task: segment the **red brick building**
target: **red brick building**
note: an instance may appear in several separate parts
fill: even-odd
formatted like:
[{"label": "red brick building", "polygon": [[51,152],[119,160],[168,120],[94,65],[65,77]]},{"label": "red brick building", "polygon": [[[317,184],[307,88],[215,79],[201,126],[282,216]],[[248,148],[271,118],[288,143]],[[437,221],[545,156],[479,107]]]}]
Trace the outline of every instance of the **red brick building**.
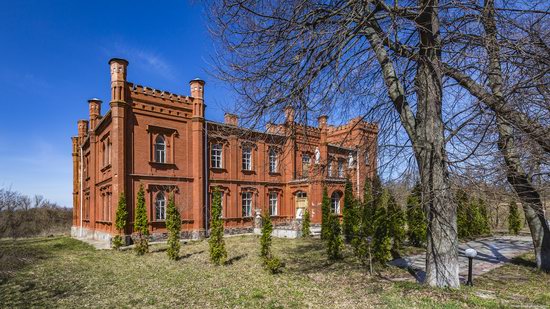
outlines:
[{"label": "red brick building", "polygon": [[190,81],[190,96],[179,95],[131,83],[126,80],[128,61],[113,58],[109,62],[111,78],[110,110],[102,115],[100,99],[89,99],[89,120],[78,120],[78,135],[72,138],[73,152],[73,224],[72,235],[107,240],[116,233],[114,219],[119,195],[125,193],[129,218],[125,233],[132,234],[136,196],[140,186],[144,186],[151,234],[155,237],[162,236],[166,231],[164,223],[168,196],[173,192],[182,218],[182,237],[201,238],[208,232],[211,194],[214,186],[222,190],[223,215],[227,233],[239,233],[251,231],[254,225],[254,218],[258,213],[268,211],[277,226],[291,226],[306,208],[310,210],[312,223],[320,223],[321,217],[322,187],[326,186],[331,197],[333,211],[340,213],[346,177],[352,181],[355,193],[360,192],[366,177],[372,177],[376,171],[376,150],[377,126],[355,119],[343,126],[336,127],[328,125],[326,116],[319,117],[317,127],[303,125],[295,122],[293,109],[286,109],[284,124],[270,124],[264,132],[239,127],[237,115],[226,114],[224,124],[204,119],[205,105],[204,98],[205,82],[198,79]]}]

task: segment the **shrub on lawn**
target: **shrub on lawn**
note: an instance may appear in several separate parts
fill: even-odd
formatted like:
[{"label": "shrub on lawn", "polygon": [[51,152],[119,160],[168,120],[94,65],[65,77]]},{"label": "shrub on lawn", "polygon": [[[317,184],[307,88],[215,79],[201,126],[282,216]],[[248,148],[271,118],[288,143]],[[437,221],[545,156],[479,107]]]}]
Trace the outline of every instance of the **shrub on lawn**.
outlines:
[{"label": "shrub on lawn", "polygon": [[167,254],[170,260],[177,260],[179,256],[180,246],[181,248],[180,239],[181,221],[181,217],[175,204],[174,193],[171,193],[169,199],[167,210],[166,222],[166,226],[168,231],[168,239],[167,241],[168,245]]},{"label": "shrub on lawn", "polygon": [[147,215],[146,207],[145,202],[145,195],[144,190],[141,184],[137,196],[136,214],[135,215],[134,229],[137,234],[137,238],[135,246],[135,251],[138,255],[142,255],[148,252],[148,240],[147,236],[149,235]]},{"label": "shrub on lawn", "polygon": [[353,193],[352,185],[351,181],[347,180],[345,185],[344,196],[343,218],[342,227],[343,231],[344,239],[346,243],[351,243],[359,218],[357,217],[356,202]]},{"label": "shrub on lawn", "polygon": [[210,258],[212,262],[216,265],[221,265],[225,264],[227,257],[227,252],[225,248],[225,242],[223,238],[224,232],[224,226],[223,221],[221,217],[222,208],[221,201],[221,194],[218,188],[216,186],[214,189],[211,216],[211,232],[209,240],[209,246]]},{"label": "shrub on lawn", "polygon": [[310,214],[308,209],[306,209],[303,216],[302,227],[302,231],[301,229],[302,235],[302,237],[307,238],[311,236],[310,227],[311,223],[310,218]]},{"label": "shrub on lawn", "polygon": [[352,241],[352,245],[355,255],[363,265],[368,265],[370,261],[371,244],[374,222],[374,200],[371,183],[371,180],[367,178],[364,185],[362,208],[357,210],[361,215],[358,226],[358,230],[355,234]]},{"label": "shrub on lawn", "polygon": [[335,214],[330,214],[328,219],[327,226],[327,234],[326,239],[327,253],[329,260],[336,260],[341,258],[341,251],[343,246],[343,242],[341,236],[341,229],[339,220],[338,216],[334,215]]},{"label": "shrub on lawn", "polygon": [[511,201],[509,205],[508,226],[510,234],[517,235],[521,229],[521,222],[520,218],[517,204],[515,201]]},{"label": "shrub on lawn", "polygon": [[126,209],[126,202],[124,192],[120,193],[120,194],[116,212],[115,217],[115,227],[118,233],[118,234],[113,237],[112,244],[113,248],[118,250],[123,244],[123,240],[121,235],[124,233],[124,229],[127,223],[127,219],[128,213]]},{"label": "shrub on lawn", "polygon": [[392,245],[390,233],[389,223],[389,219],[387,213],[387,209],[390,198],[389,190],[384,189],[379,199],[380,204],[376,207],[375,222],[375,229],[373,237],[373,256],[376,261],[382,264],[384,264],[391,260],[391,251]]},{"label": "shrub on lawn", "polygon": [[268,213],[264,213],[262,217],[262,234],[260,240],[260,246],[261,244],[260,252],[260,256],[262,259],[263,264],[266,270],[273,274],[279,273],[284,265],[280,260],[280,259],[273,256],[271,248],[272,242],[272,237],[273,225],[270,217]]},{"label": "shrub on lawn", "polygon": [[403,211],[400,206],[396,202],[394,197],[390,193],[387,210],[388,228],[389,233],[393,240],[392,245],[392,250],[399,250],[404,242],[406,233],[405,228],[405,217]]},{"label": "shrub on lawn", "polygon": [[407,224],[408,228],[407,233],[409,242],[412,246],[419,247],[426,243],[427,227],[427,222],[425,214],[421,204],[420,188],[417,184],[407,199]]},{"label": "shrub on lawn", "polygon": [[331,216],[330,209],[330,200],[328,195],[328,191],[326,187],[323,188],[322,203],[322,211],[321,232],[321,239],[322,239],[326,240],[328,235],[329,225],[328,227],[330,216]]}]

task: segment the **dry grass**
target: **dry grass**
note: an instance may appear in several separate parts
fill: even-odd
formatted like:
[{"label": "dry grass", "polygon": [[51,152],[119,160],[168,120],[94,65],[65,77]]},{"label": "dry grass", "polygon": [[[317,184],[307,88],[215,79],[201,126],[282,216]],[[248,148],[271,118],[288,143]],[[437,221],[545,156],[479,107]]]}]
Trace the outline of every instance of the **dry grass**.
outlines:
[{"label": "dry grass", "polygon": [[287,262],[283,274],[271,275],[262,269],[258,255],[259,240],[256,236],[231,237],[226,240],[230,259],[228,266],[214,267],[208,262],[208,245],[206,241],[194,242],[182,246],[182,258],[176,262],[168,261],[162,245],[153,247],[152,253],[139,258],[131,252],[98,251],[80,242],[66,237],[52,238],[39,238],[15,241],[0,241],[0,307],[126,307],[219,308],[367,308],[371,307],[414,308],[446,307],[453,308],[527,306],[544,306],[550,303],[550,276],[533,270],[531,255],[517,260],[516,264],[500,268],[476,280],[476,287],[456,291],[429,289],[412,282],[399,282],[394,279],[408,276],[407,272],[391,267],[382,270],[379,275],[370,277],[347,251],[344,260],[334,263],[327,262],[323,245],[319,240],[296,240],[274,239],[274,253]]}]

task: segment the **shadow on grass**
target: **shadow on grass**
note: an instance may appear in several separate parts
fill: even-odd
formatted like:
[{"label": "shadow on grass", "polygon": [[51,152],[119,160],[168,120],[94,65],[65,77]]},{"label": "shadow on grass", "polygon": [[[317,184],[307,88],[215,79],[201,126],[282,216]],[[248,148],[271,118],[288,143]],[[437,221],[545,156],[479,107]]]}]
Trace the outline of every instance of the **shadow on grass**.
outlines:
[{"label": "shadow on grass", "polygon": [[205,252],[205,250],[201,250],[201,251],[194,252],[192,253],[188,253],[184,255],[178,257],[178,260],[181,260],[189,258],[194,255],[200,254]]},{"label": "shadow on grass", "polygon": [[511,259],[510,263],[514,265],[516,265],[531,268],[536,268],[537,266],[535,262],[520,256],[521,257],[516,257],[512,259]]},{"label": "shadow on grass", "polygon": [[247,254],[242,254],[231,258],[225,262],[225,265],[231,265],[235,262],[240,260],[245,257],[249,255]]}]

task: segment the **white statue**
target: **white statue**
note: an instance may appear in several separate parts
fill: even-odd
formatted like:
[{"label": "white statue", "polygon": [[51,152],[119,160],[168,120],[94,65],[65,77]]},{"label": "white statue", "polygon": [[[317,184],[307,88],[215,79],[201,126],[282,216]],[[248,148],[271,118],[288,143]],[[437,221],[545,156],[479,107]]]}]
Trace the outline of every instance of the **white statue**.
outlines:
[{"label": "white statue", "polygon": [[319,164],[320,160],[320,152],[318,147],[316,147],[315,152],[315,164]]},{"label": "white statue", "polygon": [[350,152],[348,156],[348,167],[352,167],[354,164],[354,158],[351,152]]}]

